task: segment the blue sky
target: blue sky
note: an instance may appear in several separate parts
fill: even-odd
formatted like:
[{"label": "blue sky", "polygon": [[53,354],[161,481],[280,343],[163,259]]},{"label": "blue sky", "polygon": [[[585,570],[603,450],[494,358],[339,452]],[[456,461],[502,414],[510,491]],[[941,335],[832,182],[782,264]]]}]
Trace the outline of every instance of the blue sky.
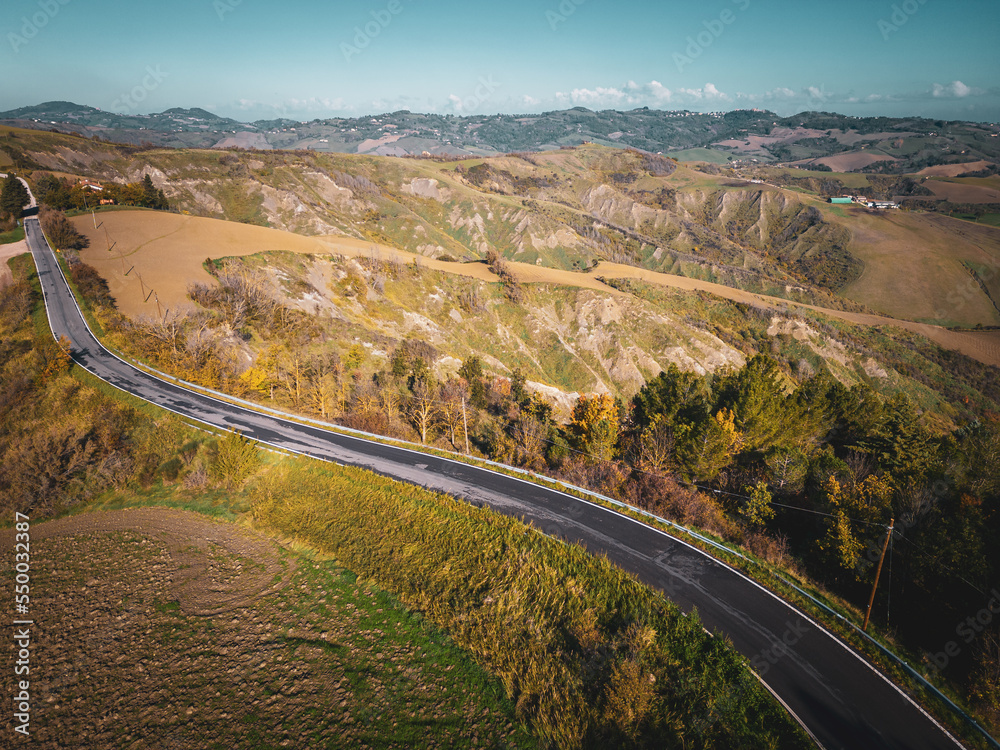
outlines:
[{"label": "blue sky", "polygon": [[121,112],[144,113],[177,106],[198,107],[244,120],[281,115],[301,119],[403,110],[464,114],[537,112],[568,107],[718,110],[760,106],[787,115],[810,108],[861,115],[909,115],[993,121],[1000,119],[1000,4],[994,0],[843,0],[833,3],[774,0],[719,0],[699,3],[575,0],[488,2],[476,0],[363,0],[349,3],[290,0],[280,4],[253,0],[131,0],[5,0],[3,35],[0,45],[0,111],[59,98]]}]

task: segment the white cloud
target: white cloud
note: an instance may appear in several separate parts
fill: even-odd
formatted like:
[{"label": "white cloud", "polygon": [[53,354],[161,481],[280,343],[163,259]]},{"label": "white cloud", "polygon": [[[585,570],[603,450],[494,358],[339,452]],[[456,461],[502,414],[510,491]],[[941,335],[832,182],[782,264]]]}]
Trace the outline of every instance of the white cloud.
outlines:
[{"label": "white cloud", "polygon": [[964,98],[971,95],[978,95],[982,93],[980,90],[972,88],[960,81],[956,80],[946,85],[934,83],[931,90],[931,95],[936,98]]},{"label": "white cloud", "polygon": [[608,106],[620,103],[627,98],[625,93],[617,88],[609,87],[598,87],[594,89],[580,88],[572,90],[570,97],[572,102],[577,105],[587,105]]},{"label": "white cloud", "polygon": [[704,97],[708,100],[712,100],[731,101],[730,97],[717,89],[715,85],[707,82],[703,88]]},{"label": "white cloud", "polygon": [[810,86],[805,89],[809,97],[820,102],[824,102],[831,98],[831,95],[825,91],[822,87]]},{"label": "white cloud", "polygon": [[648,85],[650,96],[657,102],[671,102],[674,93],[668,88],[662,85],[659,81],[653,80]]}]

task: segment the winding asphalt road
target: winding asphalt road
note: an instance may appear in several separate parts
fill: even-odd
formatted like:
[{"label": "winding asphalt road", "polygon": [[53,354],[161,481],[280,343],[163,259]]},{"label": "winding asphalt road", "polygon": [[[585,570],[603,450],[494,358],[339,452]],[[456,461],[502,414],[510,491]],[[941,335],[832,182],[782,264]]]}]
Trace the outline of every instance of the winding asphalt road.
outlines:
[{"label": "winding asphalt road", "polygon": [[185,389],[133,368],[104,349],[87,328],[54,255],[42,234],[36,218],[25,219],[27,239],[36,264],[53,334],[68,337],[75,362],[117,387],[177,413],[217,427],[236,430],[263,443],[333,461],[363,467],[394,478],[443,492],[532,522],[547,533],[580,543],[595,554],[602,554],[649,585],[660,590],[686,611],[696,608],[705,628],[728,636],[737,650],[749,658],[762,679],[823,748],[925,750],[962,747],[951,736],[862,658],[807,617],[736,571],[681,541],[610,510],[562,493],[471,465],[297,423],[234,406]]}]

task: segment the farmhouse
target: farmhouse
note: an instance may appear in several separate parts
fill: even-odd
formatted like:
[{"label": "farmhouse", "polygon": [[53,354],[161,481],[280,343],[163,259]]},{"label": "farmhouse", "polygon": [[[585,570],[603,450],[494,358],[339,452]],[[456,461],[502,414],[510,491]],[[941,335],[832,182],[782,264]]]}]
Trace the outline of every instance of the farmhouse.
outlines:
[{"label": "farmhouse", "polygon": [[878,209],[899,209],[899,204],[892,201],[874,200],[867,202],[867,207]]}]

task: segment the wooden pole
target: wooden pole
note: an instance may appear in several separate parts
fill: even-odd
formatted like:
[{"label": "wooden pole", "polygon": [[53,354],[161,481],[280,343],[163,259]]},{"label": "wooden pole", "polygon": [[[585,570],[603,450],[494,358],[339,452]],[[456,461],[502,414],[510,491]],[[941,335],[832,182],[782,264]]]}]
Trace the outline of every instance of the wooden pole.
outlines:
[{"label": "wooden pole", "polygon": [[866,632],[870,617],[883,564],[894,527],[894,519],[891,519],[887,534],[879,560],[867,610],[864,620],[862,630]]},{"label": "wooden pole", "polygon": [[467,426],[467,417],[466,413],[465,400],[463,395],[462,401],[463,419],[463,429],[465,438],[466,452],[468,454],[470,453],[468,433]]}]

